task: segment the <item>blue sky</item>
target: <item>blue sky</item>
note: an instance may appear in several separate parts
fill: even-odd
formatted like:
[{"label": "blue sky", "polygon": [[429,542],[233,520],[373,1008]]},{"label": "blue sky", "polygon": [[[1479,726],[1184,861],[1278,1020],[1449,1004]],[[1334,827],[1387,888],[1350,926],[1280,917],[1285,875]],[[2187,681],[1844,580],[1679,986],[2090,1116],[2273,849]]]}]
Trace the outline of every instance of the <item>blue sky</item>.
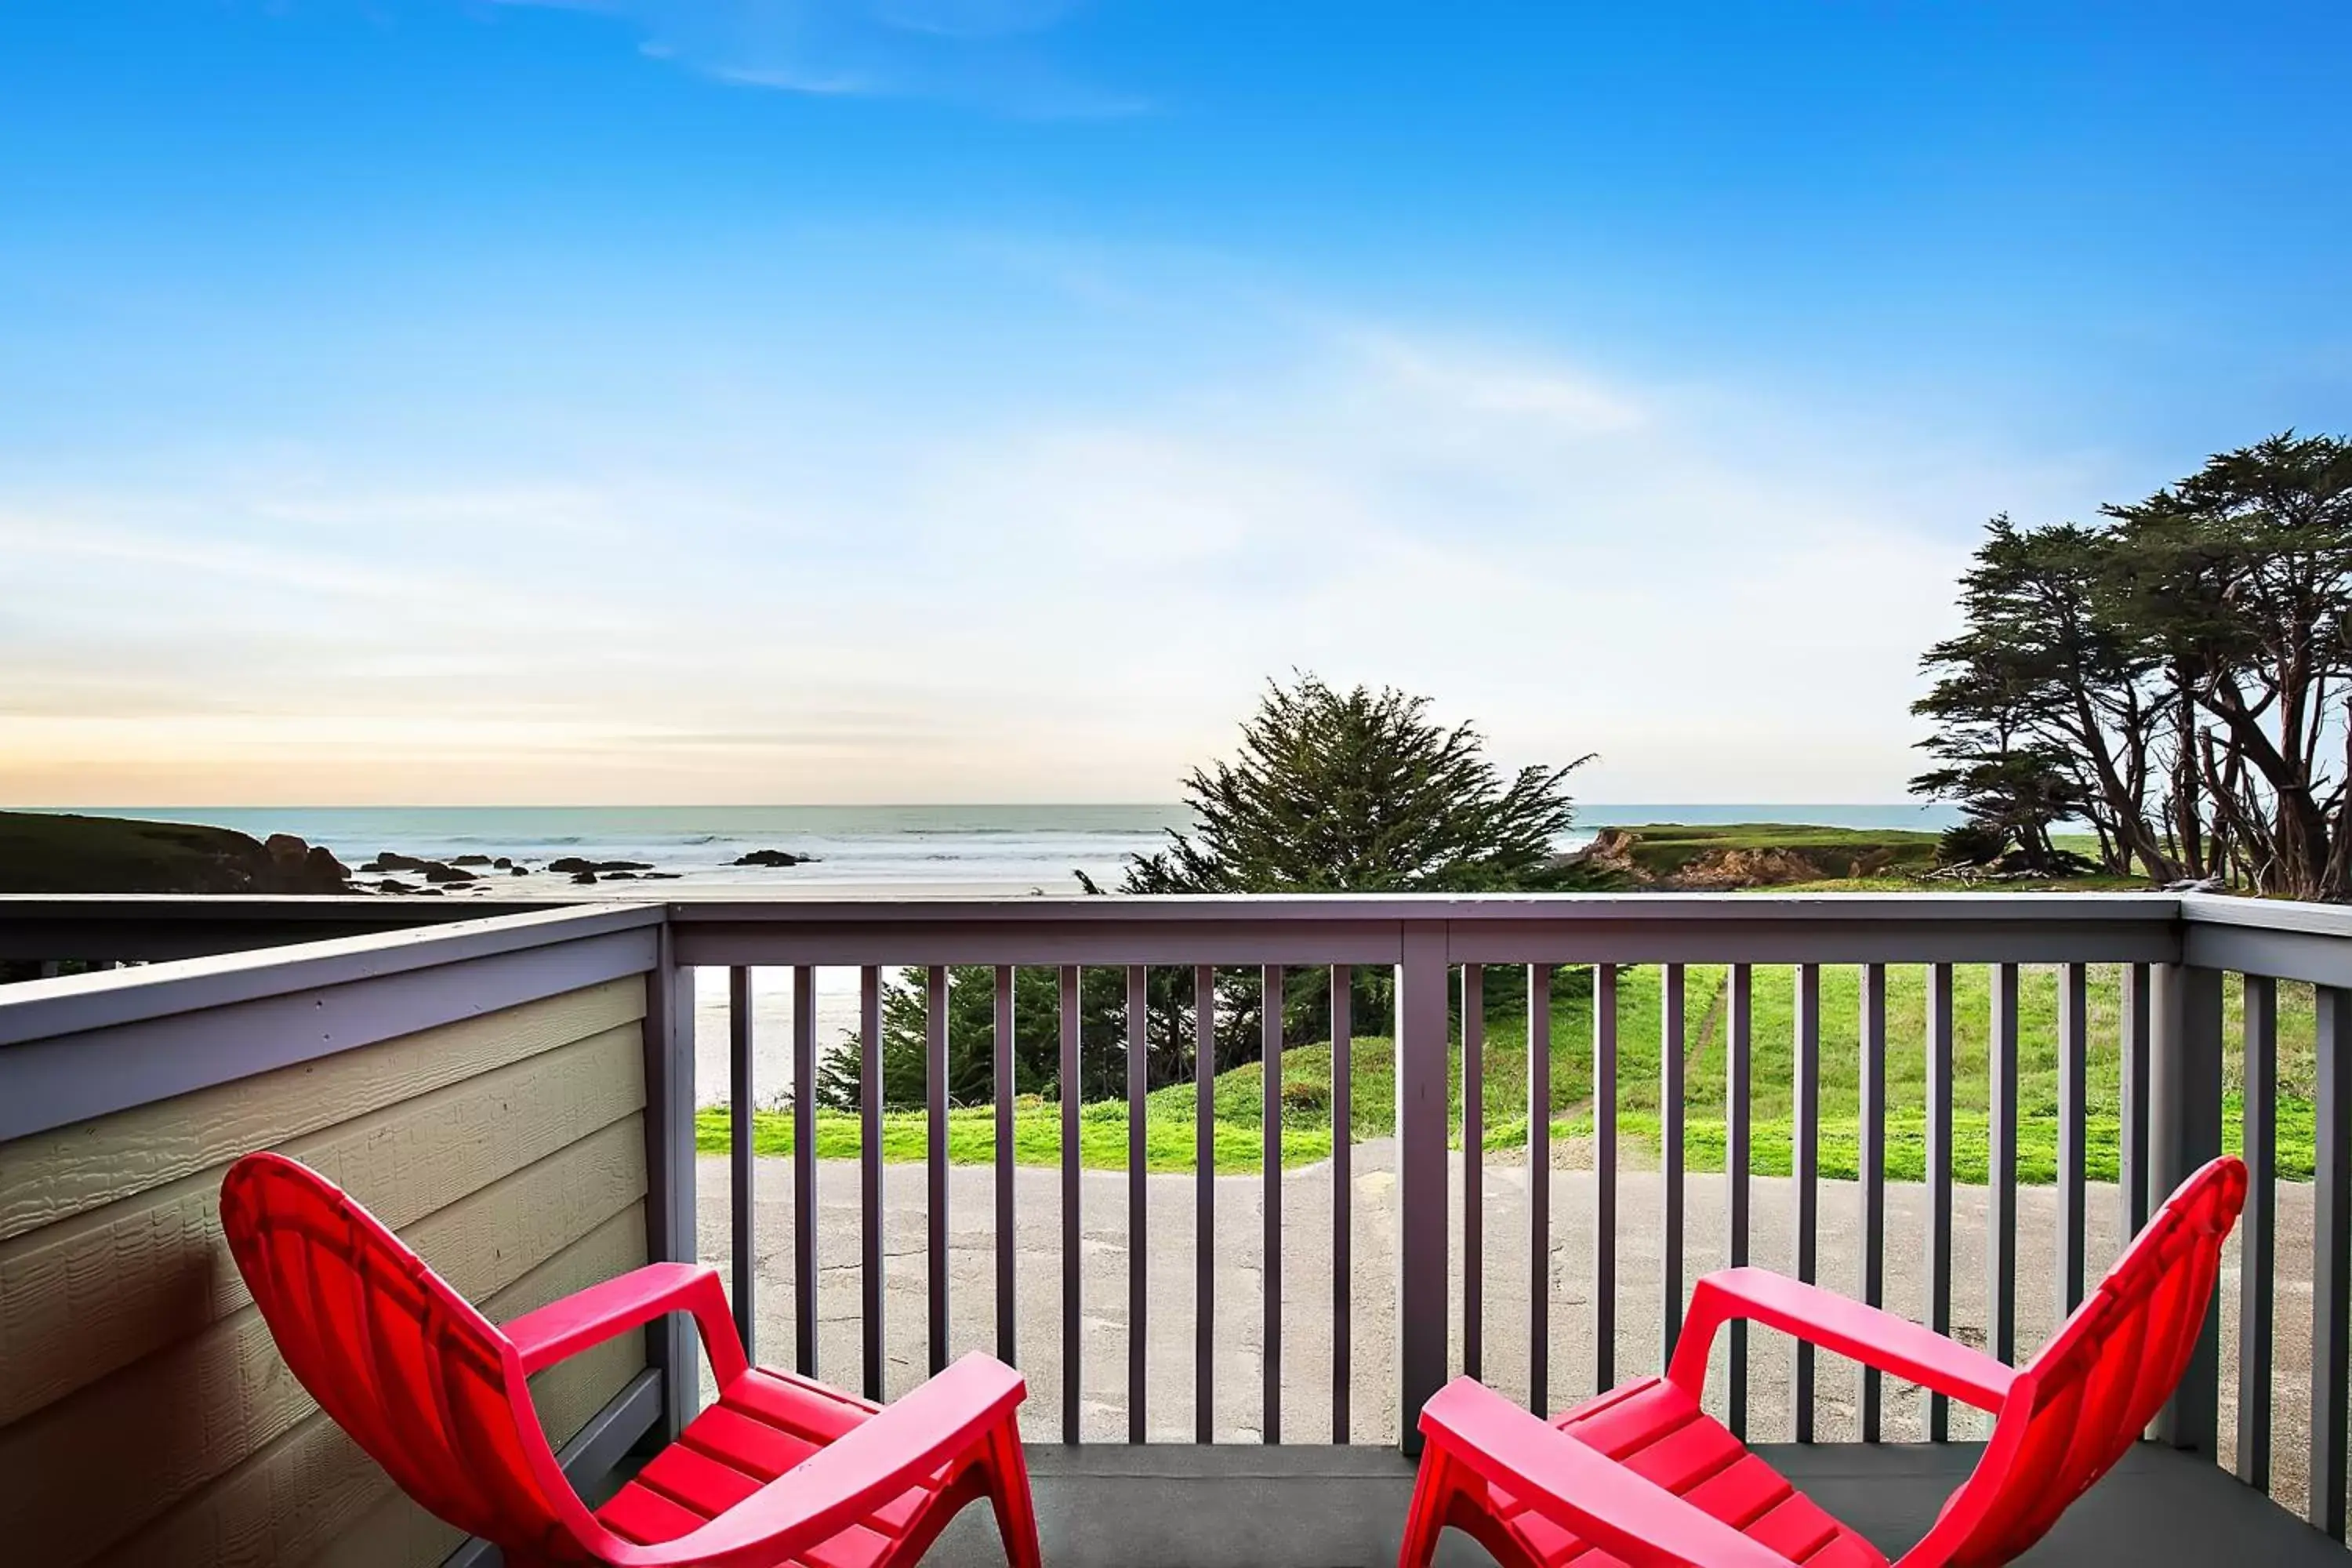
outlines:
[{"label": "blue sky", "polygon": [[2352,428],[2352,336],[2342,306],[2352,221],[2352,10],[2339,5],[1757,5],[1368,6],[976,0],[17,4],[0,9],[0,798],[49,803],[1158,799],[1226,737],[1263,677],[1294,668],[1427,691],[1516,763],[1600,751],[1580,788],[1599,800],[1895,799],[1913,766],[1915,656],[1950,622],[1950,581],[1985,516],[2079,517],[2279,427]]}]

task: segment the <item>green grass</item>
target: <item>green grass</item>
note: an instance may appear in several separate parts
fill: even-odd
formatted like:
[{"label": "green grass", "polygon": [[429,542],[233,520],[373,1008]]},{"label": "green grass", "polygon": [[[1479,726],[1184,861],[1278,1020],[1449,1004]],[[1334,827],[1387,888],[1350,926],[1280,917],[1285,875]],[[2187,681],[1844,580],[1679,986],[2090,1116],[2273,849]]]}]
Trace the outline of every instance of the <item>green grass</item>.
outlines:
[{"label": "green grass", "polygon": [[[1796,973],[1783,965],[1753,969],[1751,1108],[1755,1172],[1785,1174],[1790,1167]],[[2030,965],[2020,970],[2018,1161],[2021,1181],[2046,1184],[2056,1173],[2058,969]],[[1821,1169],[1832,1178],[1858,1173],[1861,970],[1852,965],[1821,968]],[[1898,1180],[1922,1177],[1926,1139],[1925,968],[1890,965],[1886,975],[1888,1173]],[[1685,973],[1686,1160],[1693,1170],[1722,1170],[1727,1066],[1722,1008],[1726,967],[1691,964]],[[1619,988],[1619,1127],[1629,1157],[1654,1160],[1658,1140],[1662,971],[1652,966],[1627,972]],[[1981,1183],[1987,1164],[1989,971],[1979,965],[1955,969],[1955,1175]],[[2308,986],[2279,985],[2279,1168],[2284,1177],[2306,1179],[2312,1165],[2315,1016]],[[2117,1047],[2121,969],[2096,964],[2090,969],[2086,1165],[2093,1180],[2116,1176],[2120,1102]],[[1499,1156],[1525,1148],[1528,1121],[1525,1011],[1487,1019],[1483,1057],[1484,1147]],[[1591,1005],[1589,993],[1553,998],[1550,1113],[1554,1140],[1589,1137],[1591,1126]],[[1292,1165],[1328,1157],[1331,1047],[1320,1042],[1285,1050],[1282,1159]],[[1218,1075],[1215,1101],[1217,1168],[1240,1173],[1262,1168],[1262,1069],[1254,1063]],[[1155,1172],[1193,1169],[1195,1089],[1188,1081],[1152,1092],[1145,1112],[1147,1161]],[[1391,1042],[1375,1037],[1352,1042],[1352,1132],[1360,1141],[1391,1131],[1394,1088]],[[1091,1102],[1080,1110],[1080,1161],[1089,1167],[1123,1168],[1129,1159],[1126,1104]],[[1023,1163],[1053,1164],[1061,1159],[1060,1106],[1025,1095],[1014,1107],[1014,1156]],[[993,1109],[975,1106],[949,1112],[948,1157],[955,1163],[989,1163],[996,1154]],[[2225,990],[2225,1144],[2239,1146],[2240,994],[2234,981]],[[883,1118],[884,1158],[919,1161],[929,1152],[925,1115],[894,1110]],[[857,1118],[823,1110],[815,1117],[819,1157],[851,1158],[860,1152]],[[755,1147],[764,1154],[792,1152],[790,1114],[761,1110],[754,1119]],[[698,1145],[707,1152],[729,1148],[726,1113],[708,1110],[698,1120]],[[1457,1146],[1462,1126],[1459,1042],[1449,1078],[1449,1113]],[[1519,971],[1488,970],[1488,992],[1520,984]]]}]

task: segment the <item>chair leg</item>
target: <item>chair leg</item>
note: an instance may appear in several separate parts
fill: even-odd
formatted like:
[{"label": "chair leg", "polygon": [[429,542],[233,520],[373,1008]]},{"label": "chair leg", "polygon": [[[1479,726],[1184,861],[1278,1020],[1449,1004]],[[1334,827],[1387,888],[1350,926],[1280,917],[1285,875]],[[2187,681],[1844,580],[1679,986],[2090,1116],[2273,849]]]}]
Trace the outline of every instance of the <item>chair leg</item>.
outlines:
[{"label": "chair leg", "polygon": [[1435,1444],[1425,1447],[1418,1469],[1400,1552],[1398,1568],[1430,1568],[1444,1522],[1453,1485],[1452,1464]]},{"label": "chair leg", "polygon": [[990,1494],[1010,1568],[1042,1568],[1042,1556],[1031,1485],[1016,1422],[1008,1416],[989,1438],[985,1461],[990,1470]]}]

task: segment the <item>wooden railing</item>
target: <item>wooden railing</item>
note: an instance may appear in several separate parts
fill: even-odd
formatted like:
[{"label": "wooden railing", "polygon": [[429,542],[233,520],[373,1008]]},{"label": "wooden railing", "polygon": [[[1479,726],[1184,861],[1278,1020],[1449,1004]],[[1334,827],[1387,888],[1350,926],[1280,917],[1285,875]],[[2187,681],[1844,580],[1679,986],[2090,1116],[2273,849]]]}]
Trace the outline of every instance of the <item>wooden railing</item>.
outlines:
[{"label": "wooden railing", "polygon": [[[1150,1436],[1153,1415],[1191,1403],[1197,1442],[1216,1438],[1218,1279],[1204,1244],[1193,1260],[1192,1388],[1146,1361],[1150,1268],[1169,1249],[1150,1230],[1146,994],[1153,970],[1192,971],[1196,1236],[1221,1236],[1213,1137],[1217,971],[1256,970],[1270,997],[1310,970],[1328,976],[1334,1135],[1329,1237],[1293,1249],[1290,1302],[1329,1300],[1329,1426],[1285,1425],[1285,1289],[1258,1293],[1262,1439],[1414,1442],[1410,1415],[1454,1372],[1489,1373],[1506,1339],[1527,1342],[1514,1393],[1547,1411],[1583,1395],[1581,1371],[1551,1364],[1557,1314],[1586,1313],[1597,1386],[1664,1363],[1701,1254],[1746,1262],[1756,1250],[1756,976],[1769,965],[1791,972],[1791,1113],[1787,1258],[1801,1277],[1819,1271],[1825,1189],[1859,1207],[1860,1294],[1882,1300],[1888,1283],[1890,970],[1921,965],[1924,1166],[1924,1317],[1953,1328],[1956,1256],[1983,1241],[1987,1349],[2019,1357],[2021,1278],[2037,1268],[2062,1309],[2077,1303],[2100,1261],[2091,1239],[2093,1201],[2118,1203],[2126,1231],[2186,1173],[2223,1148],[2225,1091],[2236,1090],[2253,1193],[2241,1230],[2230,1464],[2252,1487],[2277,1486],[2281,1412],[2310,1435],[2293,1491],[2318,1527],[2344,1537],[2352,1368],[2352,1097],[2343,1058],[2352,1020],[2352,910],[2189,895],[1857,894],[779,902],[688,900],[614,915],[648,951],[646,1136],[655,1256],[695,1254],[692,999],[698,973],[727,989],[733,1305],[748,1338],[759,1334],[754,970],[791,972],[790,1112],[792,1361],[822,1375],[885,1393],[884,1109],[877,1047],[893,973],[917,974],[925,1004],[924,1342],[929,1365],[944,1364],[951,1336],[947,997],[951,965],[994,972],[992,1296],[997,1352],[1057,1382],[1056,1436],[1085,1438],[1077,1367],[1089,1319],[1124,1323],[1126,1438]],[[1059,1103],[1058,1343],[1020,1340],[1013,1056],[1016,971],[1055,970],[1060,1082],[1079,1081],[1081,977],[1097,966],[1125,973],[1127,1280],[1123,1301],[1084,1299],[1078,1099]],[[130,1026],[142,987],[164,984],[238,1010],[236,1037],[182,1009],[185,1031],[141,1034],[154,1093],[263,1070],[316,1029],[257,994],[326,949],[309,944],[109,976],[86,997],[0,994],[0,1141],[92,1112],[116,1090],[74,1037]],[[1591,1248],[1566,1299],[1553,1280],[1559,1224],[1549,1179],[1528,1180],[1523,1235],[1489,1229],[1488,1086],[1488,995],[1525,987],[1528,1104],[1552,1106],[1552,989],[1576,969],[1591,973],[1590,1179],[1561,1188],[1590,1205]],[[819,1365],[816,990],[828,968],[855,970],[859,990],[857,1365]],[[2313,1289],[2309,1407],[2275,1400],[2282,986],[2314,1008]],[[1394,1042],[1394,1299],[1366,1301],[1359,1266],[1349,1039],[1377,1033]],[[2025,986],[2055,985],[2055,1253],[2048,1263],[2020,1256],[2020,1141],[2019,1048]],[[1618,979],[1637,965],[1662,981],[1654,1212],[1627,1213],[1623,1126]],[[147,957],[231,941],[199,901],[108,914],[89,900],[0,900],[0,933],[23,951],[69,901],[83,945],[106,931],[136,933]],[[1822,1175],[1824,967],[1856,968],[1859,1105],[1853,1187]],[[1694,1172],[1688,1095],[1684,980],[1695,965],[1722,966],[1723,1172]],[[1955,1043],[1969,966],[1984,967],[1989,1065],[1982,1229],[1956,1194]],[[2112,1200],[2089,1181],[2094,966],[2119,966],[2117,1182]],[[1283,1063],[1283,1008],[1264,1007],[1260,1256],[1278,1277],[1286,1252]],[[2158,1426],[2163,1441],[2221,1457],[2223,1372],[2218,1305],[2189,1378]],[[1363,1408],[1360,1326],[1370,1310],[1393,1326],[1392,1406],[1380,1417]],[[656,1338],[664,1429],[676,1429],[695,1400],[684,1326]],[[1819,1366],[1801,1351],[1784,1389],[1796,1438],[1818,1438]],[[1751,1422],[1750,1347],[1735,1329],[1718,1393],[1735,1431]],[[1351,1017],[1352,979],[1368,968],[1394,976],[1393,1019]],[[1874,1376],[1859,1381],[1858,1436],[1889,1436],[1887,1394]],[[1559,1134],[1550,1115],[1532,1114],[1522,1151],[1532,1173],[1550,1170]],[[2242,999],[2243,1076],[2224,1083],[2225,989]],[[1628,1223],[1655,1233],[1657,1269],[1629,1272],[1618,1247]],[[1494,1300],[1493,1265],[1515,1253],[1527,1258],[1525,1300]],[[301,914],[254,908],[237,917],[277,941]],[[397,952],[414,931],[327,943],[340,952]],[[341,919],[446,918],[383,900]],[[498,931],[569,917],[516,913],[462,929]],[[1725,1223],[1696,1235],[1689,1205],[1701,1193]],[[1952,1414],[1934,1399],[1921,1436],[1952,1436]],[[1636,1321],[1660,1325],[1654,1350],[1620,1334]],[[1460,1088],[1459,1148],[1448,1104]]]}]

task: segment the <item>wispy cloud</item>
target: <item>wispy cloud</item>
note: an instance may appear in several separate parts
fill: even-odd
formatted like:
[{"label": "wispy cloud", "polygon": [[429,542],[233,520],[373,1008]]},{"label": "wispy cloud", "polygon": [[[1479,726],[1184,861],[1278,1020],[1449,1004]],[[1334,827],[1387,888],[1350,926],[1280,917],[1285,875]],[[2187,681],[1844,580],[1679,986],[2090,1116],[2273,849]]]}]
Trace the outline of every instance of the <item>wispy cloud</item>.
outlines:
[{"label": "wispy cloud", "polygon": [[1150,110],[1148,97],[1098,85],[1064,60],[1055,37],[1083,7],[1083,0],[494,0],[504,5],[576,10],[608,16],[635,30],[640,53],[733,85],[827,97],[883,97],[932,100],[1022,119],[1119,119]]},{"label": "wispy cloud", "polygon": [[[1435,694],[1448,716],[1478,719],[1511,762],[1603,753],[1580,787],[1615,799],[1892,797],[1909,771],[1916,655],[1950,619],[1951,582],[1976,520],[2002,505],[2039,516],[2076,492],[2007,453],[1958,452],[1764,390],[1636,376],[1534,334],[1270,308],[1240,321],[1233,291],[1153,286],[1151,310],[1120,318],[1139,371],[1117,399],[1052,380],[986,406],[877,405],[846,464],[814,461],[843,430],[763,420],[735,381],[664,413],[673,434],[565,463],[372,450],[364,432],[268,467],[135,465],[142,489],[35,493],[0,470],[0,546],[45,586],[0,608],[11,696],[0,708],[0,797],[39,798],[587,799],[1164,798],[1187,766],[1217,751],[1267,673],[1297,667]],[[1214,328],[1249,342],[1245,364],[1179,353]],[[1134,285],[1108,254],[1089,262],[1121,299]],[[698,439],[746,419],[760,439]]]}]

